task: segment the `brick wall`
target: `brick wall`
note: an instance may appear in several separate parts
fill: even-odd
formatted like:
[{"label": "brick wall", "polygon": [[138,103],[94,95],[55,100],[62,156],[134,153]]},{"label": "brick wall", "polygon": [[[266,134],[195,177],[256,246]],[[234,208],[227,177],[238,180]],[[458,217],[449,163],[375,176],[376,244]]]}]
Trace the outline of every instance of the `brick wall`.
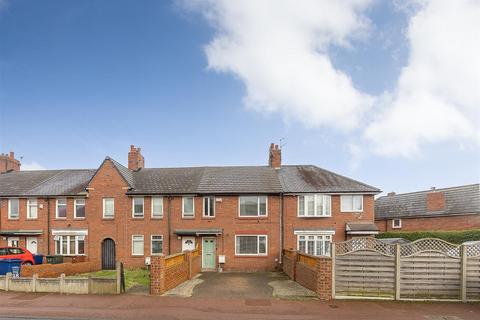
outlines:
[{"label": "brick wall", "polygon": [[401,221],[402,228],[392,228],[392,219],[376,220],[375,223],[381,232],[392,231],[460,231],[472,229],[480,229],[480,213],[475,215],[466,215],[452,216],[434,217],[412,218],[402,218]]},{"label": "brick wall", "polygon": [[427,211],[437,211],[444,210],[445,208],[445,194],[444,192],[440,192],[432,191],[434,192],[429,192],[426,197],[426,201]]},{"label": "brick wall", "polygon": [[63,274],[68,275],[66,276],[97,271],[101,269],[99,264],[95,262],[80,262],[78,263],[73,263],[51,264],[46,264],[27,266],[22,266],[20,273],[21,277],[30,277],[36,274],[41,278],[56,278]]}]

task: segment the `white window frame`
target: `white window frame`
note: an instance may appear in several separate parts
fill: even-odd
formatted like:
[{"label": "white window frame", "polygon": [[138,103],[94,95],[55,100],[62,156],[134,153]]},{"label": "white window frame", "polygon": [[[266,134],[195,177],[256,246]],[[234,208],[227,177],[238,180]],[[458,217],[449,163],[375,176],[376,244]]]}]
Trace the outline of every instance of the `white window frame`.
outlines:
[{"label": "white window frame", "polygon": [[[392,229],[401,229],[402,227],[402,220],[399,218],[395,218],[393,219],[392,220]],[[398,221],[399,223],[397,226],[395,223],[395,221]]]},{"label": "white window frame", "polygon": [[[152,255],[163,255],[163,249],[164,239],[163,234],[152,234],[150,238],[151,238],[150,249],[151,256]],[[153,253],[153,237],[161,237],[162,247],[162,252],[160,253]],[[158,239],[154,241],[160,241]]]},{"label": "white window frame", "polygon": [[[66,219],[68,215],[68,202],[66,198],[58,198],[60,199],[56,199],[56,213],[55,218],[58,219]],[[58,215],[59,201],[62,201],[60,200],[65,200],[65,217],[59,217]]]},{"label": "white window frame", "polygon": [[[331,233],[298,233],[300,234],[296,234],[297,238],[297,250],[300,252],[315,256],[331,256],[331,244],[333,241],[333,234]],[[323,242],[323,251],[324,255],[317,255],[317,242],[319,241]],[[315,254],[307,253],[308,249],[308,241],[313,241],[313,249],[314,253]],[[305,237],[305,251],[300,251],[300,245],[301,237]],[[314,237],[314,239],[312,240],[307,238],[309,237]],[[326,251],[327,245],[326,247],[327,243],[329,245],[328,250],[327,249]],[[328,254],[326,254],[327,252],[328,251]]]},{"label": "white window frame", "polygon": [[[268,239],[268,235],[264,234],[238,234],[240,235],[235,235],[235,255],[238,256],[268,256],[268,251],[269,244]],[[237,250],[237,238],[242,237],[248,237],[256,236],[257,238],[257,252],[256,254],[246,253],[238,253]],[[259,249],[260,245],[259,237],[265,237],[265,253],[259,253]]]},{"label": "white window frame", "polygon": [[[246,195],[242,196],[238,196],[238,217],[243,218],[262,217],[268,217],[268,195]],[[241,198],[243,198],[244,197],[257,197],[257,214],[255,215],[241,215]],[[261,197],[265,197],[265,214],[260,215],[260,199]]]},{"label": "white window frame", "polygon": [[[106,197],[102,199],[103,206],[103,210],[102,215],[103,219],[114,219],[115,217],[115,198],[111,197]],[[106,201],[107,200],[112,200],[113,202],[113,211],[111,215],[107,216],[105,215]]]},{"label": "white window frame", "polygon": [[[364,211],[363,200],[363,194],[346,194],[340,196],[340,208],[341,212],[362,212]],[[345,210],[343,204],[345,200],[343,200],[347,197],[351,197],[352,206],[352,210]],[[361,199],[361,209],[359,210],[354,210],[353,206],[354,204],[354,200],[353,200],[355,196],[360,197]]]},{"label": "white window frame", "polygon": [[[20,218],[20,199],[16,198],[11,198],[9,199],[8,200],[8,219],[17,220]],[[11,212],[12,207],[11,202],[13,201],[17,201],[17,209],[16,216],[12,216],[12,210]]]},{"label": "white window frame", "polygon": [[[145,210],[145,201],[144,197],[133,197],[132,200],[132,218],[137,219],[142,219],[144,218]],[[135,214],[135,199],[142,199],[142,208],[141,217],[139,212],[138,215]]]},{"label": "white window frame", "polygon": [[[331,217],[332,216],[332,212],[331,195],[327,194],[301,194],[297,196],[297,217],[306,218]],[[314,205],[314,215],[308,215],[308,203],[306,197],[310,197],[309,196],[313,197]],[[317,213],[317,202],[321,196],[324,204],[323,206],[321,215]],[[303,200],[303,206],[304,211],[302,216],[300,209],[300,204]],[[327,200],[328,202],[329,213],[326,209],[327,207],[325,204]]]},{"label": "white window frame", "polygon": [[[20,237],[16,236],[12,236],[14,237],[7,237],[7,246],[10,247],[19,247],[20,245]],[[13,245],[16,243],[18,245]]]},{"label": "white window frame", "polygon": [[[195,197],[193,196],[183,196],[182,199],[182,218],[194,218],[195,216]],[[185,198],[192,198],[193,203],[192,206],[192,213],[186,213],[185,210]]]},{"label": "white window frame", "polygon": [[[144,235],[138,234],[133,234],[131,238],[131,252],[132,256],[143,256],[145,251],[145,246]],[[143,245],[142,248],[142,252],[141,254],[137,253],[134,253],[134,237],[141,237]],[[136,240],[136,241],[140,241],[141,240]]]},{"label": "white window frame", "polygon": [[[74,199],[74,218],[77,219],[85,219],[86,217],[86,199],[82,198],[83,199]],[[83,217],[77,217],[77,201],[80,201],[78,200],[83,200],[84,202],[84,212],[85,216]]]},{"label": "white window frame", "polygon": [[[56,255],[69,256],[84,256],[86,255],[85,251],[85,235],[67,235],[63,234],[61,235],[55,235],[54,238],[54,251]],[[78,253],[79,251],[79,241],[83,239],[84,245],[84,252],[82,253]],[[74,242],[75,251],[74,253],[70,252],[70,245],[71,239],[73,236]],[[63,238],[67,238],[67,244],[66,251],[68,252],[63,253]],[[57,243],[59,241],[60,245],[58,247]]]},{"label": "white window frame", "polygon": [[[34,198],[30,198],[28,199],[27,200],[27,219],[33,220],[38,218],[38,199]],[[32,207],[36,208],[36,212],[35,216],[32,216],[32,212],[31,211]]]},{"label": "white window frame", "polygon": [[[154,219],[159,219],[163,218],[163,212],[164,204],[163,197],[155,196],[157,197],[151,197],[151,218]],[[161,201],[161,212],[158,213],[154,212],[154,200],[158,200]]]},{"label": "white window frame", "polygon": [[[216,214],[215,205],[216,207],[216,198],[213,196],[207,196],[203,197],[203,217],[206,218],[215,218]],[[213,201],[213,215],[209,215],[209,212],[211,208],[212,204]],[[208,208],[208,212],[205,212],[205,203],[207,200]]]}]

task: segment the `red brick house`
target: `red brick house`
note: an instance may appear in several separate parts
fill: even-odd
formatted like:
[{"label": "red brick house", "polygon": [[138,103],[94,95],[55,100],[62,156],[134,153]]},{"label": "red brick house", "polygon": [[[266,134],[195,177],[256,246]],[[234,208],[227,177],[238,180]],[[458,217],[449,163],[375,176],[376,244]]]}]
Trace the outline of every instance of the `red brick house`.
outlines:
[{"label": "red brick house", "polygon": [[390,231],[446,231],[476,229],[480,229],[480,184],[469,185],[447,188],[437,189],[433,188],[427,191],[423,191],[401,194],[390,193],[386,196],[378,198],[375,202],[375,222],[378,228],[381,232]]},{"label": "red brick house", "polygon": [[0,245],[21,245],[39,253],[72,256],[84,256],[102,263],[105,268],[110,268],[115,260],[124,261],[127,266],[142,266],[151,255],[175,253],[198,248],[202,251],[202,268],[215,269],[221,266],[225,270],[274,270],[281,265],[281,248],[295,248],[317,255],[329,254],[329,242],[359,235],[370,235],[378,232],[374,223],[374,196],[381,191],[376,188],[311,165],[281,165],[281,149],[272,144],[269,151],[269,166],[255,166],[171,168],[147,168],[140,149],[132,146],[128,158],[128,169],[108,156],[97,169],[28,171],[14,171],[0,174]]}]

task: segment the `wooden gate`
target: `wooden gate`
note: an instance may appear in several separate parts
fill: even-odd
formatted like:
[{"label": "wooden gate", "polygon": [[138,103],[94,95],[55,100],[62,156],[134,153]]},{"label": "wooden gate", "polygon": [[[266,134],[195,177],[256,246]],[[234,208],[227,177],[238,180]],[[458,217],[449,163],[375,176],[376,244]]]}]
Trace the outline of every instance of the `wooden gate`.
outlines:
[{"label": "wooden gate", "polygon": [[109,238],[107,238],[103,240],[102,245],[102,269],[105,270],[111,270],[115,269],[115,259],[116,261],[115,252],[115,241]]}]

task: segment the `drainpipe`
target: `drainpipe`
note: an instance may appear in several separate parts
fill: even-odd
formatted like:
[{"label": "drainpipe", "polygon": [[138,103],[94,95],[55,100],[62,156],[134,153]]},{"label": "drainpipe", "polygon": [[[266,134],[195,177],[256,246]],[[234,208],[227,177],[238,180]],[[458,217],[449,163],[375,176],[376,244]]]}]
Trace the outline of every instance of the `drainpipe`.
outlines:
[{"label": "drainpipe", "polygon": [[284,243],[284,195],[282,192],[280,195],[280,245],[279,260],[279,264],[282,264],[282,255]]},{"label": "drainpipe", "polygon": [[171,214],[171,205],[172,197],[170,196],[167,197],[168,201],[167,219],[168,235],[168,255],[172,254],[171,253]]},{"label": "drainpipe", "polygon": [[47,202],[47,254],[50,255],[50,199],[48,198],[46,198]]}]

